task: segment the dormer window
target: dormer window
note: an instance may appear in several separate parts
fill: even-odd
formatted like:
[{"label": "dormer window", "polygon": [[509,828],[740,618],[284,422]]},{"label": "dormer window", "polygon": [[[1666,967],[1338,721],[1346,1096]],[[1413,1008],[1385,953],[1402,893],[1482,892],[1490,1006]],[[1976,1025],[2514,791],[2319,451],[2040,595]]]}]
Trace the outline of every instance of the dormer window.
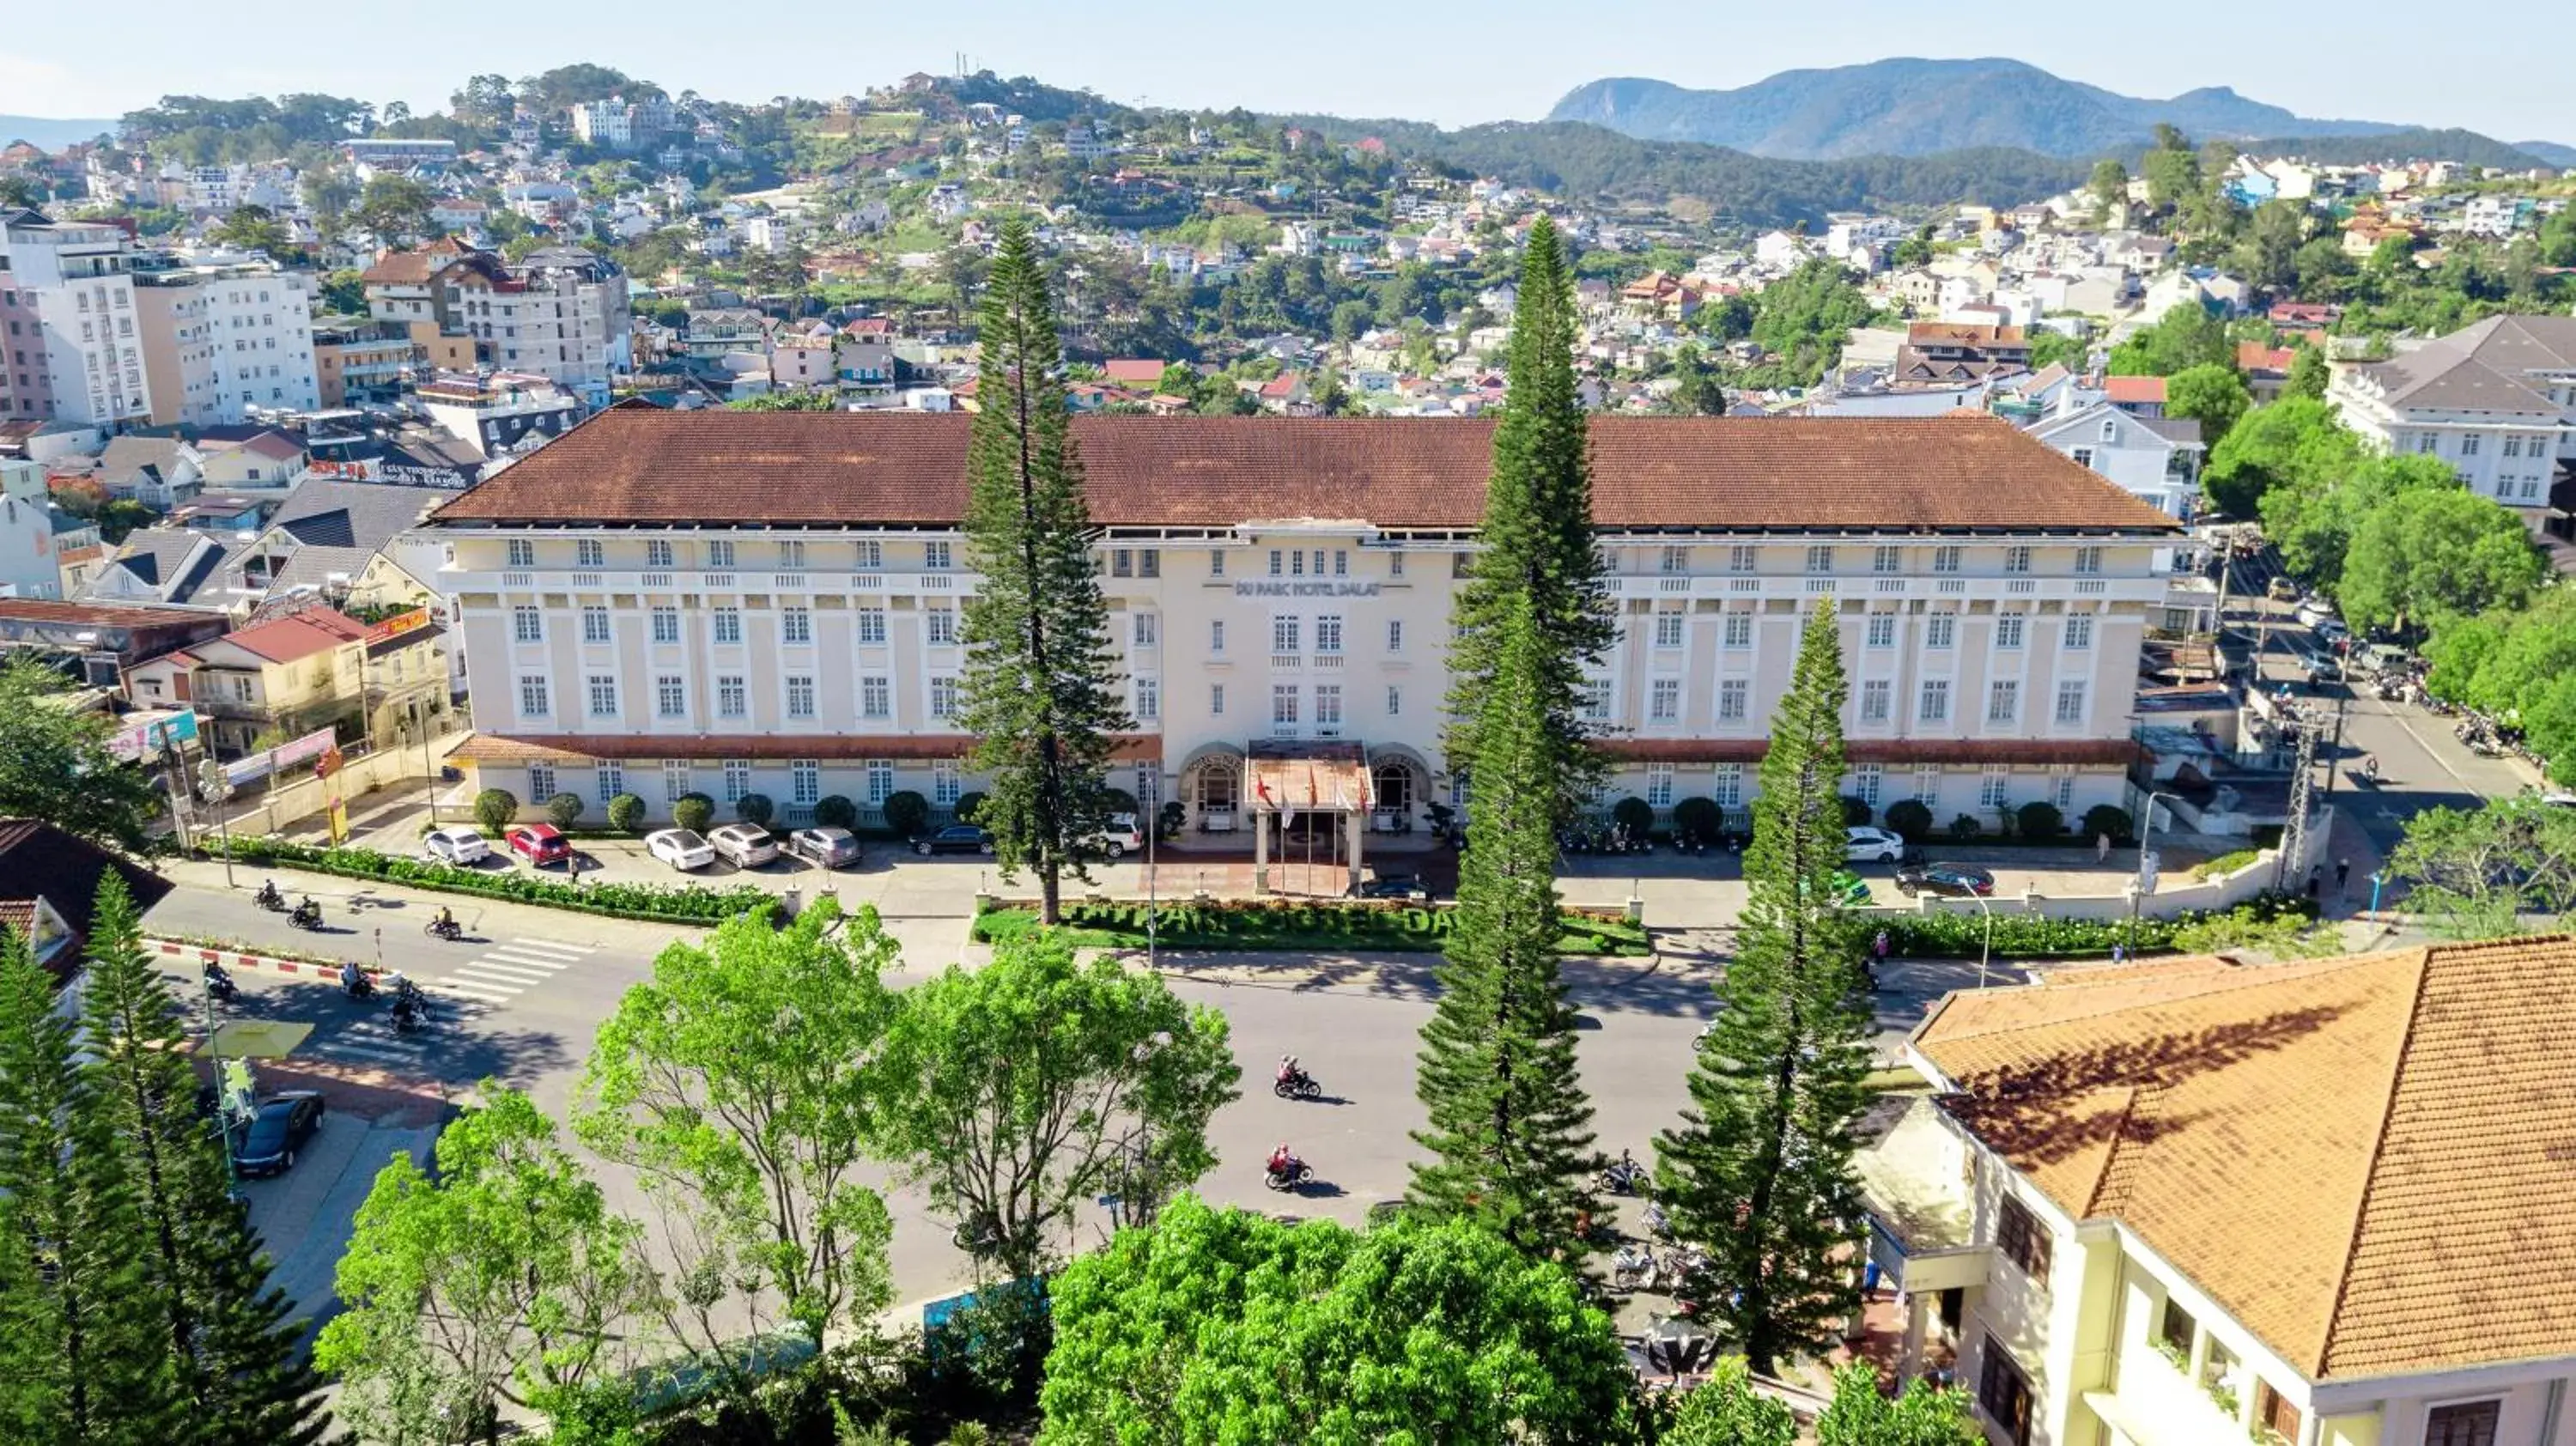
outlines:
[{"label": "dormer window", "polygon": [[2116,420],[2105,417],[2100,426],[2100,439],[2105,442],[2110,442],[2116,440],[2118,431]]}]

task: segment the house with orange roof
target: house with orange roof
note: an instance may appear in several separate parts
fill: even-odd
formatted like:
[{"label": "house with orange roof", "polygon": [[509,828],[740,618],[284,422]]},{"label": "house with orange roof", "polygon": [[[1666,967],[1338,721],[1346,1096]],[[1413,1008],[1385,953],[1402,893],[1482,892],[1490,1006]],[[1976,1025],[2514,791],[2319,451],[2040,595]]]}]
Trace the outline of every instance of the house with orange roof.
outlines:
[{"label": "house with orange roof", "polygon": [[2029,986],[1957,993],[1937,1005],[1909,1042],[1910,1060],[1934,1085],[1861,1157],[1873,1259],[1906,1306],[1904,1371],[1916,1374],[1949,1353],[1989,1440],[2021,1446],[2143,1446],[2261,1442],[2308,1446],[2478,1446],[2576,1440],[2576,1236],[2563,1204],[2576,1189],[2574,996],[2533,984],[2576,970],[2576,936],[2420,946],[2259,966],[2221,955],[2049,972]]},{"label": "house with orange roof", "polygon": [[394,734],[414,699],[443,693],[448,667],[442,631],[423,610],[371,627],[326,606],[314,605],[276,616],[128,668],[127,679],[131,696],[187,702],[197,710],[216,753],[229,757],[255,751],[254,740],[270,734],[289,739],[325,726],[339,728],[342,743]]}]

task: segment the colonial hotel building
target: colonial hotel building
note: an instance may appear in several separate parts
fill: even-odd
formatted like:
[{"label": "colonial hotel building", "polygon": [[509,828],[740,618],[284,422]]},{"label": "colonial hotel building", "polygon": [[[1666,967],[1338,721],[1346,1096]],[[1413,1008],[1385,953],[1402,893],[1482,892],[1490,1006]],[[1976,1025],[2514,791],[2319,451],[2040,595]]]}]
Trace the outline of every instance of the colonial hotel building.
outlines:
[{"label": "colonial hotel building", "polygon": [[[975,786],[954,720],[960,686],[959,603],[973,588],[960,532],[969,416],[912,414],[678,413],[633,404],[610,410],[444,507],[427,524],[447,544],[478,732],[458,758],[531,805],[568,790],[597,810],[617,792],[636,793],[659,818],[682,793],[770,795],[789,822],[838,793],[870,818],[893,791],[915,789],[942,808]],[[2000,421],[1963,415],[1933,419],[1596,419],[1592,424],[1595,514],[1612,569],[1622,636],[1597,679],[1592,711],[1620,768],[1614,790],[1664,809],[1695,795],[1741,811],[1775,701],[1788,686],[1802,614],[1823,599],[1839,616],[1850,677],[1848,789],[1879,807],[1919,798],[1941,819],[2044,799],[2070,813],[2120,800],[2142,628],[2166,584],[2152,570],[2175,525],[2159,512]],[[1075,421],[1135,733],[1119,743],[1120,785],[1187,806],[1186,841],[1248,827],[1247,757],[1364,761],[1366,794],[1284,799],[1293,808],[1362,810],[1383,830],[1454,794],[1438,744],[1452,591],[1474,552],[1492,425],[1478,420],[1099,417]]]}]

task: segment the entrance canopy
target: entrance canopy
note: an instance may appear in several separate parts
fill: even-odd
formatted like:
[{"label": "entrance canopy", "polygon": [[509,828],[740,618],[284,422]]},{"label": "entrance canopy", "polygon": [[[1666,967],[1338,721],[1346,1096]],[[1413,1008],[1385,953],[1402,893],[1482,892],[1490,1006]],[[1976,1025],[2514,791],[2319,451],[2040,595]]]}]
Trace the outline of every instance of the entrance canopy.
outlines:
[{"label": "entrance canopy", "polygon": [[1308,811],[1362,812],[1371,806],[1365,748],[1353,741],[1259,740],[1247,745],[1244,767],[1246,805],[1258,812],[1294,813]]}]

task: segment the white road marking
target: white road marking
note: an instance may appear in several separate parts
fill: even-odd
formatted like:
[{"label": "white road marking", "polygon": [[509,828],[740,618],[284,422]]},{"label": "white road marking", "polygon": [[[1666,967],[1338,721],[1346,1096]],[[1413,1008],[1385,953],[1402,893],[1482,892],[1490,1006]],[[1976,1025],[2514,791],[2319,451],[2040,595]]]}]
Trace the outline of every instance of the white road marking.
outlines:
[{"label": "white road marking", "polygon": [[420,982],[419,987],[428,992],[453,995],[463,998],[482,1000],[496,1004],[507,1003],[518,990],[512,989],[506,990],[437,980]]},{"label": "white road marking", "polygon": [[567,943],[549,940],[520,938],[511,940],[511,944],[540,949],[568,952],[578,955],[594,952],[597,946]]},{"label": "white road marking", "polygon": [[504,962],[552,973],[569,967],[571,962],[540,955],[505,948],[490,950],[479,956],[477,962]]},{"label": "white road marking", "polygon": [[481,976],[522,986],[544,983],[551,978],[550,974],[510,965],[480,960],[451,970],[447,978]]}]

